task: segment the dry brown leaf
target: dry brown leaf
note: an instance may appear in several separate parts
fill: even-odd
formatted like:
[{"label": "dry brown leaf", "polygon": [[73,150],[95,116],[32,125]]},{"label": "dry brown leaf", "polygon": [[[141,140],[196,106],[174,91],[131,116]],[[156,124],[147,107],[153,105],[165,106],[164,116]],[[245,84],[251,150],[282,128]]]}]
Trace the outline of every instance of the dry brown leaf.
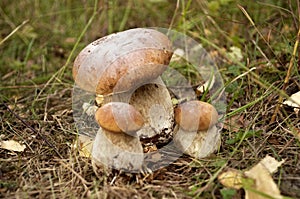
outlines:
[{"label": "dry brown leaf", "polygon": [[17,152],[23,152],[25,150],[26,146],[23,144],[21,144],[13,140],[9,140],[5,141],[1,141],[0,144],[0,148],[1,148]]},{"label": "dry brown leaf", "polygon": [[250,178],[254,180],[254,184],[251,188],[255,190],[256,192],[251,191],[247,189],[248,190],[245,190],[246,195],[245,199],[263,199],[267,198],[262,195],[263,194],[265,194],[277,199],[282,198],[284,197],[280,194],[280,191],[276,184],[273,180],[271,174],[275,172],[279,166],[281,166],[284,161],[279,162],[272,157],[267,155],[267,156],[251,169],[248,171],[244,172],[245,175]]},{"label": "dry brown leaf", "polygon": [[224,124],[223,128],[229,131],[230,132],[236,132],[240,131],[240,129],[244,128],[245,124],[244,126],[244,119],[243,115],[235,115],[233,116],[225,119],[227,120],[224,123]]}]

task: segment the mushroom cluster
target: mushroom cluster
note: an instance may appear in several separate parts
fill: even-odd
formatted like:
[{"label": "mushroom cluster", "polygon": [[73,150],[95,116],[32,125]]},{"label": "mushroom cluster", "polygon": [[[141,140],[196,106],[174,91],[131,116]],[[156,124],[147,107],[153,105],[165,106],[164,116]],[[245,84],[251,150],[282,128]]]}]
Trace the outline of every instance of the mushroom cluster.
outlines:
[{"label": "mushroom cluster", "polygon": [[165,34],[152,29],[136,28],[106,36],[91,43],[81,51],[74,62],[73,75],[76,84],[82,89],[103,97],[103,101],[95,114],[95,118],[100,127],[97,133],[92,150],[93,161],[104,166],[121,170],[137,171],[141,169],[144,160],[143,141],[155,137],[157,142],[163,142],[167,143],[172,139],[184,153],[199,158],[206,156],[214,151],[220,138],[215,126],[219,115],[212,105],[198,101],[185,102],[174,109],[170,92],[160,77],[167,68],[173,53],[171,42]]}]

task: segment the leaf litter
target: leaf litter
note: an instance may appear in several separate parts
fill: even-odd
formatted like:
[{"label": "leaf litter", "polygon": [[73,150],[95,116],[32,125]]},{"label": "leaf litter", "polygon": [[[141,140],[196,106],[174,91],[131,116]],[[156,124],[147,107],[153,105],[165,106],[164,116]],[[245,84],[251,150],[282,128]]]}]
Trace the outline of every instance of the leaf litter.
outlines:
[{"label": "leaf litter", "polygon": [[267,197],[275,198],[278,199],[283,198],[278,187],[272,178],[271,174],[275,173],[277,170],[285,161],[283,160],[279,162],[274,158],[268,155],[250,169],[243,172],[235,169],[229,169],[218,176],[219,182],[224,186],[228,188],[238,189],[243,188],[245,189],[245,199],[264,199]]}]

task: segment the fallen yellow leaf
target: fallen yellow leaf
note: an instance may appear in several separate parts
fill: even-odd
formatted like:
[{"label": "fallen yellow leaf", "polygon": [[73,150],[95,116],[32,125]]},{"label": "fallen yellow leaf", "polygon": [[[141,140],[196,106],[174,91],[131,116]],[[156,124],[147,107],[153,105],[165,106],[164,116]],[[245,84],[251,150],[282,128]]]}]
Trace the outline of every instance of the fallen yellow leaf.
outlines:
[{"label": "fallen yellow leaf", "polygon": [[245,199],[262,199],[271,198],[280,199],[284,197],[280,193],[280,191],[276,184],[273,180],[271,174],[277,171],[278,167],[284,163],[284,160],[279,162],[272,157],[268,155],[252,168],[250,170],[243,172],[233,169],[229,169],[228,171],[221,173],[218,177],[219,182],[228,188],[232,188],[236,189],[245,188]]},{"label": "fallen yellow leaf", "polygon": [[0,144],[0,148],[1,148],[17,152],[23,152],[26,147],[24,144],[20,144],[17,142],[13,140],[9,140],[5,141],[1,141]]},{"label": "fallen yellow leaf", "polygon": [[267,198],[264,195],[272,196],[274,198],[279,199],[284,197],[280,194],[280,191],[276,184],[273,180],[271,174],[275,172],[277,169],[284,161],[279,162],[272,157],[271,157],[267,155],[267,156],[251,169],[248,171],[244,172],[246,176],[254,180],[254,185],[252,185],[251,189],[246,189],[245,191],[246,195],[245,198],[248,199],[263,199]]},{"label": "fallen yellow leaf", "polygon": [[225,172],[221,173],[218,177],[219,182],[224,185],[224,186],[229,188],[238,189],[242,188],[242,172],[240,172],[239,170],[231,169],[230,169]]},{"label": "fallen yellow leaf", "polygon": [[91,155],[92,148],[93,144],[93,139],[87,136],[81,135],[79,135],[77,142],[78,143],[74,145],[77,147],[78,147],[79,153],[80,156],[83,157],[90,157]]}]

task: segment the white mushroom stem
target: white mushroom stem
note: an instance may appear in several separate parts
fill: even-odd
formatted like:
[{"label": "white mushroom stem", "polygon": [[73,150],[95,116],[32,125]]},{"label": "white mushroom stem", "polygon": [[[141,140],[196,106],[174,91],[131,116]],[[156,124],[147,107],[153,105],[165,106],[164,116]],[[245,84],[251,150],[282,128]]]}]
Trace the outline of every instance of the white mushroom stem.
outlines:
[{"label": "white mushroom stem", "polygon": [[188,131],[185,130],[176,126],[175,130],[174,131],[174,141],[176,145],[183,153],[191,156],[198,159],[207,157],[208,156],[214,152],[219,148],[221,143],[221,139],[219,131],[216,126],[212,126],[211,128],[207,130],[194,132]]},{"label": "white mushroom stem", "polygon": [[172,130],[174,121],[174,111],[170,95],[168,90],[164,84],[160,77],[157,79],[147,83],[133,91],[116,94],[108,98],[105,98],[104,102],[105,104],[112,101],[128,103],[132,105],[136,110],[140,112],[144,119],[144,126],[136,134],[141,138],[150,138],[156,135],[161,134],[165,134],[161,136],[171,137]]},{"label": "white mushroom stem", "polygon": [[174,112],[170,94],[166,87],[159,84],[151,84],[143,87],[135,92],[131,98],[130,102],[143,116],[145,120],[144,127],[137,132],[138,136],[142,138],[147,138],[152,137],[156,135],[165,133],[165,136],[171,136],[172,129],[174,120]]},{"label": "white mushroom stem", "polygon": [[[115,104],[122,105],[121,102],[131,104],[142,116],[144,120],[144,124],[132,137],[132,134],[128,132],[122,133],[114,133],[100,128],[95,139],[92,151],[92,156],[96,164],[105,166],[111,168],[128,171],[136,171],[140,169],[144,159],[142,146],[139,138],[150,138],[158,134],[162,142],[167,141],[172,136],[171,134],[174,121],[174,112],[170,94],[160,78],[140,87],[133,92],[122,93],[104,98],[104,103],[103,107],[112,101],[111,112],[117,107],[115,114],[117,120],[116,124],[122,121],[117,119],[119,117],[116,115],[122,116],[122,109],[126,110],[125,105],[121,106],[112,105]],[[107,117],[112,114],[106,114]],[[123,115],[128,115],[126,112]]]},{"label": "white mushroom stem", "polygon": [[92,153],[93,161],[98,166],[104,166],[104,168],[111,168],[125,171],[134,172],[139,172],[142,166],[144,157],[143,154],[143,149],[139,140],[139,138],[122,133],[116,133],[110,132],[101,128],[100,128],[97,133],[93,146]]}]

